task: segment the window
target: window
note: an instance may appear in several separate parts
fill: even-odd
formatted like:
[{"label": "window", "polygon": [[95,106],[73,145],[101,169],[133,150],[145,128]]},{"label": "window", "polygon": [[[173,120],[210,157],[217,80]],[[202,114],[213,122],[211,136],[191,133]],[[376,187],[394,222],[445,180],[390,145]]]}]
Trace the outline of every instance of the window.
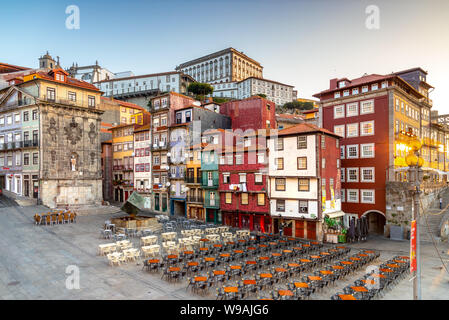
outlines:
[{"label": "window", "polygon": [[306,201],[300,200],[299,203],[299,213],[308,213],[308,201]]},{"label": "window", "polygon": [[283,150],[284,147],[283,138],[279,138],[279,136],[277,140],[276,150]]},{"label": "window", "polygon": [[340,168],[340,159],[336,159],[336,164],[337,168]]},{"label": "window", "polygon": [[7,164],[8,166],[12,166],[12,156],[7,156]]},{"label": "window", "polygon": [[33,153],[33,165],[37,165],[38,163],[38,153]]},{"label": "window", "polygon": [[232,202],[232,193],[228,192],[225,194],[225,203],[227,204],[231,204]]},{"label": "window", "polygon": [[356,116],[358,115],[358,102],[354,102],[356,103],[350,103],[346,105],[346,115],[347,117]]},{"label": "window", "polygon": [[348,145],[347,148],[347,153],[346,158],[349,159],[355,159],[359,157],[358,154],[358,145]]},{"label": "window", "polygon": [[345,159],[345,148],[347,148],[343,145],[344,146],[340,146],[340,157],[341,159]]},{"label": "window", "polygon": [[381,88],[385,88],[388,87],[388,81],[385,81],[381,83]]},{"label": "window", "polygon": [[223,173],[223,183],[225,184],[229,184],[230,182],[230,174],[228,173]]},{"label": "window", "polygon": [[339,106],[334,106],[334,119],[342,118],[345,117],[344,106],[345,105],[337,105]]},{"label": "window", "polygon": [[276,200],[276,211],[281,212],[285,212],[285,200]]},{"label": "window", "polygon": [[325,141],[325,136],[321,136],[321,148],[324,149],[325,149],[326,146]]},{"label": "window", "polygon": [[244,164],[243,163],[243,155],[241,154],[236,154],[236,165]]},{"label": "window", "polygon": [[248,193],[241,193],[241,204],[247,205],[248,203]]},{"label": "window", "polygon": [[374,100],[367,100],[369,101],[365,101],[361,102],[361,108],[360,113],[361,115],[364,114],[374,113]]},{"label": "window", "polygon": [[261,206],[265,205],[265,195],[264,193],[261,193],[257,194],[257,203],[260,207]]},{"label": "window", "polygon": [[4,117],[0,117],[0,125],[4,125],[5,124],[5,120]]},{"label": "window", "polygon": [[25,121],[29,121],[29,112],[27,111],[26,110],[23,114],[23,119],[24,123]]},{"label": "window", "polygon": [[278,191],[285,191],[286,189],[286,179],[284,178],[276,178],[275,181],[275,190]]},{"label": "window", "polygon": [[371,144],[361,144],[361,158],[372,158],[375,156],[374,151],[374,143],[369,143]]},{"label": "window", "polygon": [[399,99],[396,98],[395,101],[395,109],[398,113],[400,110],[400,106]]},{"label": "window", "polygon": [[359,203],[359,190],[355,189],[348,189],[347,192],[347,202]]},{"label": "window", "polygon": [[325,169],[326,165],[326,161],[325,160],[327,159],[323,158],[322,159],[322,169]]},{"label": "window", "polygon": [[344,90],[343,92],[343,96],[349,96],[349,90]]},{"label": "window", "polygon": [[283,170],[284,168],[284,159],[282,158],[276,158],[277,171],[278,170]]},{"label": "window", "polygon": [[362,86],[362,93],[368,92],[368,86]]},{"label": "window", "polygon": [[232,165],[233,163],[233,155],[228,155],[226,156],[227,160],[227,164],[229,165]]},{"label": "window", "polygon": [[298,181],[298,191],[310,191],[310,180],[306,178],[299,178]]},{"label": "window", "polygon": [[345,125],[337,125],[339,126],[334,126],[334,133],[344,138],[345,136]]},{"label": "window", "polygon": [[341,176],[341,182],[345,182],[345,170],[346,170],[345,168],[341,168],[340,170]]},{"label": "window", "polygon": [[340,98],[341,94],[340,96],[340,92],[335,92],[334,94],[334,98]]},{"label": "window", "polygon": [[239,176],[239,181],[240,183],[244,183],[248,182],[246,180],[246,173],[240,173]]},{"label": "window", "polygon": [[360,124],[361,128],[361,132],[360,134],[361,136],[374,135],[374,120],[370,121],[362,122]]},{"label": "window", "polygon": [[297,169],[300,170],[306,170],[307,168],[307,157],[298,157],[297,160]]},{"label": "window", "polygon": [[7,117],[7,124],[10,125],[12,124],[12,117],[13,116],[9,115]]},{"label": "window", "polygon": [[359,93],[359,89],[357,88],[353,88],[352,91],[352,95],[355,95]]},{"label": "window", "polygon": [[353,123],[351,124],[347,124],[347,138],[353,137],[357,137],[358,135],[358,123]]},{"label": "window", "polygon": [[373,190],[366,190],[362,189],[361,192],[361,203],[370,203],[374,204],[375,202],[375,191]]},{"label": "window", "polygon": [[307,136],[298,136],[297,139],[297,149],[307,149]]},{"label": "window", "polygon": [[367,168],[361,168],[361,182],[375,182],[374,167],[369,167]]},{"label": "window", "polygon": [[371,85],[371,90],[377,90],[378,88],[378,84],[376,83]]},{"label": "window", "polygon": [[255,173],[254,176],[255,184],[261,185],[262,183],[263,185],[263,175],[260,173]]},{"label": "window", "polygon": [[[29,165],[29,159],[30,161],[29,157],[29,153],[24,153],[24,157],[23,162],[24,165]],[[1,159],[3,159],[2,157]]]},{"label": "window", "polygon": [[74,92],[68,91],[68,100],[70,101],[74,101],[75,103],[76,99],[76,93]]},{"label": "window", "polygon": [[347,178],[346,182],[358,182],[359,180],[359,168],[347,168]]},{"label": "window", "polygon": [[51,101],[55,101],[55,89],[53,88],[47,88],[47,100]]},{"label": "window", "polygon": [[95,107],[95,97],[93,96],[88,96],[88,107]]},{"label": "window", "polygon": [[260,164],[265,162],[264,155],[263,153],[259,153],[258,155],[257,153],[257,163],[258,163]]}]

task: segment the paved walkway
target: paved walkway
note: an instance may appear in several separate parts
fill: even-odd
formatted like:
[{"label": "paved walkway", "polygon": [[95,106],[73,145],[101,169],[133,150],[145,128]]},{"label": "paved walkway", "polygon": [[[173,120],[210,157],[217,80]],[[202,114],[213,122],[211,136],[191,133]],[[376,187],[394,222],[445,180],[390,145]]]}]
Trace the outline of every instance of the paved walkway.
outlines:
[{"label": "paved walkway", "polygon": [[[159,274],[150,274],[142,270],[142,265],[131,263],[118,267],[109,266],[106,258],[97,255],[98,245],[109,241],[99,238],[100,230],[110,214],[99,214],[79,216],[76,224],[70,224],[51,226],[34,226],[32,217],[35,213],[49,211],[44,207],[40,206],[25,207],[13,206],[0,208],[0,276],[0,298],[5,299],[172,299],[178,300],[189,299],[215,299],[214,292],[205,297],[191,294],[186,288],[186,281],[174,284],[161,280]],[[432,247],[427,244],[423,246],[423,299],[449,299],[449,276],[440,269],[441,264]],[[379,263],[397,254],[409,254],[408,241],[393,241],[379,237],[372,237],[366,242],[349,245],[355,248],[377,249],[381,251]],[[385,299],[412,299],[412,283],[406,279],[385,296]],[[78,266],[80,271],[80,289],[68,290],[65,285],[68,275],[65,268],[70,265]],[[363,270],[333,287],[326,289],[314,298],[326,299],[363,274]],[[445,253],[444,259],[449,260],[447,244],[440,244],[439,250]],[[136,248],[139,239],[133,239]]]}]

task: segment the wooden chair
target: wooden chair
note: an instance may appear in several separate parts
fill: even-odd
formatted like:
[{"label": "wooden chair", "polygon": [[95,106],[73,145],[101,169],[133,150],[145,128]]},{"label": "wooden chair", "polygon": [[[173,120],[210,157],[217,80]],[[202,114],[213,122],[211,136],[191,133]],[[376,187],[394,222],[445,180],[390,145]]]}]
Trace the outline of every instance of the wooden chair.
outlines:
[{"label": "wooden chair", "polygon": [[59,215],[58,213],[57,220],[58,224],[62,224],[64,223],[63,219],[64,221],[63,216],[63,215],[61,212]]}]

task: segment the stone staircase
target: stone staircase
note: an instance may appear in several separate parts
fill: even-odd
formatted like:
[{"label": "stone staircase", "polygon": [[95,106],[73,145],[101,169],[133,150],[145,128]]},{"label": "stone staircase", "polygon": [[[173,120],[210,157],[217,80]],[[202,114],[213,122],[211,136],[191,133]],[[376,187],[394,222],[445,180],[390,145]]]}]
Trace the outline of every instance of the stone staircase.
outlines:
[{"label": "stone staircase", "polygon": [[[440,242],[440,230],[442,221],[448,210],[444,212],[437,215],[441,210],[439,208],[439,197],[437,197],[426,210],[425,216],[421,212],[421,217],[419,225],[420,231],[420,240],[424,242],[432,242],[432,234],[436,242]],[[449,201],[449,189],[445,188],[440,194],[443,200],[442,207],[443,209],[448,205]],[[428,232],[430,228],[430,233]]]}]

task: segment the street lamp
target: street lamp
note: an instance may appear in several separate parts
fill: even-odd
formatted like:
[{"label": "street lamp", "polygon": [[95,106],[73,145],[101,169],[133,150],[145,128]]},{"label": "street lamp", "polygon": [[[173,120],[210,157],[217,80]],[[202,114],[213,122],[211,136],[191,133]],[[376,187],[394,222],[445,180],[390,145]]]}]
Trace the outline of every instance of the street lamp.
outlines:
[{"label": "street lamp", "polygon": [[[416,267],[413,271],[413,292],[414,300],[421,300],[421,274],[420,251],[419,221],[420,216],[419,213],[419,205],[420,183],[422,180],[422,167],[424,160],[419,155],[419,150],[421,149],[422,145],[416,135],[415,135],[410,131],[406,134],[409,138],[408,144],[409,152],[405,159],[406,164],[409,166],[409,181],[414,182],[413,195],[413,202],[414,202],[412,214],[412,220],[414,221],[415,229],[415,234],[411,234],[411,242],[412,242],[414,236],[416,240],[416,256],[413,256],[414,252],[411,250],[411,262],[413,266],[413,260],[416,259]],[[411,243],[411,249],[414,245]]]}]

